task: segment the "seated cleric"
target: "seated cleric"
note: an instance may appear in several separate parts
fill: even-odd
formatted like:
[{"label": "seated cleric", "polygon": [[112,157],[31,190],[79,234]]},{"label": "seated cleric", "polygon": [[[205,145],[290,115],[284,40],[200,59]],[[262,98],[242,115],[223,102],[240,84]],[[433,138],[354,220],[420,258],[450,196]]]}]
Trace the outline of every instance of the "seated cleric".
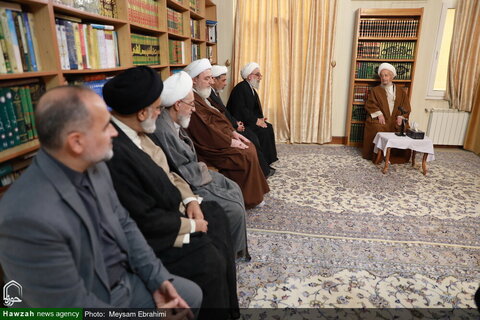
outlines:
[{"label": "seated cleric", "polygon": [[199,287],[193,282],[171,274],[155,255],[136,225],[118,199],[107,168],[103,161],[112,157],[112,139],[118,134],[110,123],[110,115],[102,98],[89,89],[78,87],[59,87],[49,91],[40,99],[35,116],[41,148],[29,168],[9,189],[0,202],[0,263],[4,272],[5,281],[16,280],[23,288],[22,301],[13,307],[76,307],[95,308],[118,307],[126,308],[185,307],[200,308],[202,293]]},{"label": "seated cleric", "polygon": [[[404,118],[408,119],[411,109],[408,96],[402,88],[392,83],[393,79],[397,75],[396,70],[390,63],[382,63],[378,69],[378,74],[381,80],[381,84],[370,90],[365,107],[367,114],[365,125],[363,144],[362,157],[369,160],[375,160],[373,140],[378,132],[392,132],[399,131]],[[391,163],[403,163],[408,162],[412,151],[408,149],[392,149],[390,159]]]},{"label": "seated cleric", "polygon": [[177,174],[171,170],[163,150],[152,141],[148,134],[155,132],[157,118],[161,111],[161,95],[163,88],[163,83],[155,70],[145,66],[126,69],[107,82],[103,88],[104,99],[112,109],[112,123],[119,136],[113,140],[114,156],[107,163],[118,198],[129,212],[155,253],[169,270],[197,283],[203,291],[203,299],[199,319],[213,319],[210,312],[215,308],[215,319],[224,319],[238,314],[238,301],[236,289],[236,275],[234,255],[231,245],[232,241],[227,218],[222,208],[214,201],[206,201],[192,192],[187,182]]},{"label": "seated cleric", "polygon": [[169,77],[164,83],[164,88],[161,95],[161,102],[165,109],[157,119],[155,132],[149,137],[163,149],[173,170],[179,174],[190,186],[193,191],[203,197],[205,201],[216,201],[223,209],[229,222],[235,253],[240,254],[246,253],[246,215],[243,197],[241,190],[237,184],[220,173],[210,170],[205,163],[199,161],[192,141],[185,130],[189,124],[192,112],[195,112],[194,99],[192,88],[192,80],[189,75],[182,71]]}]

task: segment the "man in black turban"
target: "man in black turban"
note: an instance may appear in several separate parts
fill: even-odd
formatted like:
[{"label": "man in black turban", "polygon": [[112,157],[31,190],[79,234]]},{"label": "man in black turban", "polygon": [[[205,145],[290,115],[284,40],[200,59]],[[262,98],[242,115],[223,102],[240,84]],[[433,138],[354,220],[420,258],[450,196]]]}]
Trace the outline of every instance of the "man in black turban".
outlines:
[{"label": "man in black turban", "polygon": [[112,121],[119,134],[113,142],[114,157],[107,163],[115,188],[121,202],[130,213],[156,254],[170,271],[193,281],[201,287],[204,296],[199,317],[207,319],[224,319],[238,316],[238,301],[236,291],[236,276],[235,265],[228,222],[222,208],[215,202],[204,201],[192,192],[188,184],[177,174],[171,171],[164,152],[147,136],[155,131],[157,117],[161,112],[160,95],[164,85],[154,70],[148,67],[136,67],[127,70],[106,83],[103,89],[103,96],[106,102],[112,109]]}]

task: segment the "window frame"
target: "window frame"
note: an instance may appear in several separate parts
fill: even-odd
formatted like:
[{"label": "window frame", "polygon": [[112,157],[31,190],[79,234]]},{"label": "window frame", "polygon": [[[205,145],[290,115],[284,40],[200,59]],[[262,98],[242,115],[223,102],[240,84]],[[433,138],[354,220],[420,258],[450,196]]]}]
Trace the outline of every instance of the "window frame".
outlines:
[{"label": "window frame", "polygon": [[442,0],[442,7],[439,24],[438,26],[435,43],[435,49],[432,54],[432,60],[428,81],[427,92],[426,99],[445,99],[446,90],[434,90],[435,78],[437,74],[438,60],[440,53],[446,19],[448,9],[456,9],[456,0]]}]

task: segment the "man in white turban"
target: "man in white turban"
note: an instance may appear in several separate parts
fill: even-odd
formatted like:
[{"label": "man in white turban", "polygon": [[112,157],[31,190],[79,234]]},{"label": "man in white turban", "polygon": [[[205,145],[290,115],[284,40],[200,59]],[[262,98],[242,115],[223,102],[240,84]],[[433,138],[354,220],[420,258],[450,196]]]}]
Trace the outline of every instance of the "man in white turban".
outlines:
[{"label": "man in white turban", "polygon": [[[276,151],[274,130],[271,124],[267,122],[263,114],[262,108],[258,94],[256,91],[259,87],[262,76],[259,65],[255,61],[245,65],[241,71],[241,75],[244,80],[236,85],[232,91],[227,104],[227,108],[236,119],[243,122],[246,128],[250,129],[257,137],[264,157],[268,165],[278,160]],[[275,169],[271,168],[273,173]]]},{"label": "man in white turban", "polygon": [[[383,63],[378,67],[378,72],[381,82],[379,86],[372,88],[369,92],[367,101],[364,106],[367,112],[365,125],[362,155],[363,158],[375,161],[373,140],[377,132],[393,132],[398,131],[403,119],[409,116],[411,109],[408,96],[402,87],[393,84],[393,78],[397,75],[395,67],[388,63]],[[411,152],[410,150],[392,149],[390,159],[390,163],[403,163],[408,162]]]},{"label": "man in white turban", "polygon": [[260,143],[256,134],[249,128],[245,127],[242,121],[238,121],[229,111],[224,104],[219,94],[227,86],[227,75],[228,69],[224,66],[213,65],[212,68],[212,76],[213,80],[211,93],[209,99],[208,99],[211,104],[228,118],[235,130],[252,142],[255,146],[259,163],[264,174],[267,178],[274,174],[274,170],[270,168],[264,157]]},{"label": "man in white turban", "polygon": [[236,183],[217,172],[208,169],[207,164],[198,161],[193,142],[185,130],[189,125],[192,114],[195,110],[194,95],[192,89],[192,78],[185,72],[181,71],[169,77],[164,83],[164,87],[161,96],[162,105],[166,110],[161,113],[156,122],[156,130],[152,136],[152,140],[163,149],[173,170],[189,183],[192,191],[201,196],[206,201],[214,201],[222,207],[228,219],[235,253],[238,255],[246,253],[246,228],[244,200],[240,188]]},{"label": "man in white turban", "polygon": [[217,168],[222,174],[236,182],[241,188],[246,208],[252,208],[263,203],[264,194],[268,192],[269,188],[258,162],[256,151],[250,141],[235,131],[228,119],[207,100],[211,93],[212,75],[211,71],[212,67],[207,59],[201,59],[192,62],[184,70],[192,77],[195,106],[195,111],[191,116],[190,124],[187,130],[194,144],[199,159],[208,165]]},{"label": "man in white turban", "polygon": [[106,163],[111,174],[114,187],[123,206],[128,210],[156,254],[169,270],[196,283],[204,293],[199,318],[212,319],[208,315],[212,308],[217,308],[224,318],[231,316],[230,311],[238,307],[234,303],[237,294],[232,294],[231,279],[236,277],[234,254],[231,245],[231,236],[229,232],[229,223],[223,210],[215,201],[206,201],[192,191],[190,185],[179,175],[171,169],[163,150],[153,142],[150,134],[156,131],[156,121],[161,111],[161,95],[164,84],[155,70],[145,66],[128,69],[107,82],[103,88],[103,97],[112,109],[112,124],[119,134],[113,142],[114,157]]}]

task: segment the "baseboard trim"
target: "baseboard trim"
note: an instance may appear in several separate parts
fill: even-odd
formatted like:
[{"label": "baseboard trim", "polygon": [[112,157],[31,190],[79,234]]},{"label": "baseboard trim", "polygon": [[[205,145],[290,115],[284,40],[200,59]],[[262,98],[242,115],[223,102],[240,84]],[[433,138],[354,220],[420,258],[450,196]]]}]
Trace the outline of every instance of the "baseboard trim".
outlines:
[{"label": "baseboard trim", "polygon": [[327,144],[341,144],[345,145],[347,144],[347,140],[346,137],[340,136],[336,136],[338,137],[333,136],[332,139],[332,141]]}]

